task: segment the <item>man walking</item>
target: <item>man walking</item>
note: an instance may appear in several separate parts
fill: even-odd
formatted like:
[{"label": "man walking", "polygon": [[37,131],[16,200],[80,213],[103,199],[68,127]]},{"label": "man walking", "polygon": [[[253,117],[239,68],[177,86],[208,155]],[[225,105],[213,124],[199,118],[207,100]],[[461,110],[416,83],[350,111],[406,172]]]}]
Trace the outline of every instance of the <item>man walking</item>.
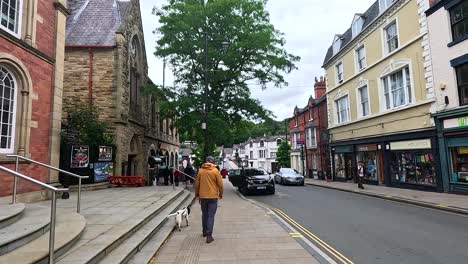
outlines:
[{"label": "man walking", "polygon": [[358,163],[358,188],[363,189],[364,189],[363,183],[363,179],[365,175],[365,171],[364,168],[363,163],[364,162],[360,161]]},{"label": "man walking", "polygon": [[195,196],[198,198],[201,205],[202,213],[202,219],[203,237],[206,237],[206,242],[210,243],[214,241],[213,236],[212,236],[218,199],[222,199],[223,195],[223,185],[222,178],[219,171],[214,164],[216,160],[210,156],[206,158],[206,162],[200,168],[195,181]]}]

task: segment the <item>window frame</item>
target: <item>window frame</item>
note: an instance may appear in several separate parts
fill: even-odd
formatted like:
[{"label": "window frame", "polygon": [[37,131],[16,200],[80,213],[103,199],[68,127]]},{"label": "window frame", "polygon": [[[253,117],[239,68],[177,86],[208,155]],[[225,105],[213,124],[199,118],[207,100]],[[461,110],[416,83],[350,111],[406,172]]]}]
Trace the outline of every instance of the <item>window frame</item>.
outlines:
[{"label": "window frame", "polygon": [[[399,50],[401,46],[399,34],[399,30],[398,19],[396,18],[386,23],[382,28],[382,41],[383,55],[384,57],[388,55],[392,54]],[[387,31],[392,25],[395,25],[395,29],[396,33],[395,37],[396,39],[396,47],[392,50],[390,52],[389,45],[389,41]]]},{"label": "window frame", "polygon": [[[10,146],[7,148],[1,148],[0,144],[0,154],[15,154],[16,150],[16,133],[18,122],[17,124],[18,100],[18,92],[19,88],[18,85],[19,83],[14,73],[7,67],[0,65],[0,69],[4,69],[10,77],[14,85],[13,89],[13,106],[9,108],[12,109],[11,120],[12,121],[7,124],[11,125],[11,130],[9,134],[10,140]],[[3,124],[3,115],[0,115],[0,120]],[[4,92],[2,91],[2,97],[3,99]],[[2,136],[0,130],[0,138]],[[4,112],[1,109],[0,113]],[[1,124],[0,127],[1,129]]]},{"label": "window frame", "polygon": [[259,148],[260,147],[261,148],[265,147],[264,144],[265,144],[264,140],[260,140]]},{"label": "window frame", "polygon": [[[465,106],[468,105],[468,83],[460,84],[460,79],[459,70],[463,68],[461,67],[465,67],[467,68],[466,70],[468,74],[468,62],[455,66],[454,68],[456,79],[457,85],[457,89],[459,101],[459,105],[461,106]],[[467,93],[465,94],[460,91],[462,91],[461,89],[462,87],[466,87],[466,89]],[[466,99],[467,97],[467,103],[462,103],[463,98],[462,97],[463,95]]]},{"label": "window frame", "polygon": [[[350,113],[349,96],[350,95],[346,94],[334,100],[335,104],[335,124],[340,125],[351,121]],[[340,101],[345,99],[347,107],[346,110],[346,120],[343,121],[341,118],[340,113],[344,111],[340,108],[339,100]]]},{"label": "window frame", "polygon": [[362,16],[359,16],[358,18],[353,21],[351,26],[352,32],[352,38],[355,38],[362,30],[364,22],[364,20]]},{"label": "window frame", "polygon": [[315,148],[317,147],[317,131],[316,127],[309,127],[311,128],[307,128],[306,135],[306,145],[308,149]]},{"label": "window frame", "polygon": [[[453,11],[458,8],[463,7],[461,6],[466,5],[466,8],[468,8],[468,2],[464,1],[461,1],[461,2],[457,4],[448,10],[450,20],[450,24],[452,36],[452,41],[454,42],[468,38],[468,16],[465,17],[459,21],[458,21],[455,23],[453,23]],[[462,23],[463,23],[466,22],[467,27],[465,27],[465,34],[456,38],[455,37],[455,25]]]},{"label": "window frame", "polygon": [[[355,60],[355,68],[357,74],[367,68],[367,60],[366,53],[365,44],[360,44],[362,45],[358,45],[356,49],[354,50]],[[359,50],[363,50],[364,56],[361,60],[359,57]],[[364,61],[363,65],[361,68],[360,65],[360,61]]]},{"label": "window frame", "polygon": [[[4,30],[9,33],[18,38],[21,38],[22,30],[23,4],[23,0],[16,0],[17,6],[17,19],[16,17],[17,22],[16,29],[17,27],[17,32],[13,31],[8,28],[8,24],[7,26],[2,25],[1,22],[1,17],[0,20],[0,28]],[[0,0],[0,11],[1,13],[2,0]]]},{"label": "window frame", "polygon": [[[395,0],[379,0],[379,9],[380,13],[383,13],[385,11],[397,1]],[[386,5],[382,5],[383,2]]]},{"label": "window frame", "polygon": [[[344,79],[344,68],[343,61],[340,61],[335,64],[335,78],[337,83],[339,84],[343,83]],[[340,75],[339,71],[341,65],[341,73]],[[341,80],[340,78],[341,75]]]},{"label": "window frame", "polygon": [[333,55],[335,55],[340,51],[342,42],[340,37],[336,36],[335,38],[336,38],[332,45]]},{"label": "window frame", "polygon": [[[369,86],[369,85],[366,81],[366,83],[359,86],[356,91],[357,91],[358,104],[357,105],[358,110],[359,118],[363,118],[367,117],[371,115],[370,103]],[[361,92],[364,87],[367,89],[367,101],[365,102],[363,102],[362,97],[362,92]],[[367,114],[364,114],[364,107],[363,109],[364,103],[367,103]]]},{"label": "window frame", "polygon": [[[414,93],[414,83],[412,69],[411,64],[405,64],[384,75],[381,76],[379,82],[381,86],[380,90],[383,96],[381,98],[381,110],[385,112],[395,110],[412,104],[415,102]],[[391,76],[398,74],[401,70],[402,74],[402,79],[403,83],[402,88],[398,89],[392,89]],[[394,92],[399,90],[403,88],[404,99],[404,103],[395,107],[394,98]],[[386,90],[387,86],[389,88],[387,92]],[[408,84],[410,85],[408,88]]]}]

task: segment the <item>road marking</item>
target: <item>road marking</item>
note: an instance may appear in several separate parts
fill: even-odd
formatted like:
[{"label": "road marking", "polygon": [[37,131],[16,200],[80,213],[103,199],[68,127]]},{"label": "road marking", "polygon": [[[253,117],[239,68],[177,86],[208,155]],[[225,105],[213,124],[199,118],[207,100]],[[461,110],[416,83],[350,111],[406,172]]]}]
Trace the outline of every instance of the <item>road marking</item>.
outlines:
[{"label": "road marking", "polygon": [[[297,231],[292,225],[283,218],[279,216],[276,212],[273,211],[274,208],[269,205],[263,203],[256,200],[254,200],[248,199],[241,195],[242,198],[246,200],[251,201],[250,202],[259,206],[263,207],[276,217],[282,224],[288,228],[293,231]],[[306,244],[310,247],[329,263],[332,264],[339,264],[334,260],[322,250],[313,243],[308,239],[304,238],[304,236],[300,237],[297,237],[300,239]]]},{"label": "road marking", "polygon": [[[354,264],[353,262],[340,253],[335,249],[319,238],[310,231],[298,223],[286,214],[279,209],[273,207],[269,205],[263,203],[261,202],[255,201],[253,202],[258,203],[263,206],[271,210],[277,214],[278,215],[282,216],[283,217],[279,219],[283,219],[297,228],[301,231],[305,233],[306,235],[307,236],[318,244],[337,259],[343,263],[346,264]],[[327,260],[330,262],[328,258]]]},{"label": "road marking", "polygon": [[331,246],[329,245],[314,234],[304,227],[291,218],[279,209],[275,208],[271,209],[284,218],[294,226],[304,233],[310,238],[321,246],[325,249],[338,260],[345,264],[355,264]]}]

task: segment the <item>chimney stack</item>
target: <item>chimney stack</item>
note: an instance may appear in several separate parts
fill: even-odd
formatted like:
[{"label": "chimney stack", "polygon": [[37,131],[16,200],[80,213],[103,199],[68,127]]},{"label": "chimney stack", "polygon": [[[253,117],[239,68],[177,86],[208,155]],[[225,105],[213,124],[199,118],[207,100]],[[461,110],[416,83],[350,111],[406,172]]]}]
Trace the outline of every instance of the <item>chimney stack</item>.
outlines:
[{"label": "chimney stack", "polygon": [[314,91],[315,93],[314,99],[318,99],[325,95],[326,93],[326,83],[323,76],[320,76],[320,80],[319,81],[317,77],[315,77]]}]

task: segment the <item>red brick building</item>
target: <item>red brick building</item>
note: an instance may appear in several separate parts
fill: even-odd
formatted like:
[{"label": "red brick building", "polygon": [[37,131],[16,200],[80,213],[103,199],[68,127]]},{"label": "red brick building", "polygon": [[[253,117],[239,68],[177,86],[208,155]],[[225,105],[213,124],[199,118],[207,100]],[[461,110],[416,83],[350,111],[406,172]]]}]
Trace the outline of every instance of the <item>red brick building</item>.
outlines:
[{"label": "red brick building", "polygon": [[[327,126],[328,122],[327,116],[326,91],[326,84],[322,76],[319,81],[316,77],[314,87],[315,95],[310,97],[307,105],[303,108],[294,108],[294,116],[289,120],[289,124],[291,144],[291,167],[308,177],[318,177],[323,179],[325,175],[329,175],[330,167],[328,147]],[[303,142],[303,146],[297,143]]]},{"label": "red brick building", "polygon": [[[60,116],[62,105],[62,95],[65,23],[68,12],[66,8],[66,0],[39,0],[35,1],[11,0],[2,2],[0,6],[2,14],[9,14],[0,18],[0,146],[0,165],[14,169],[14,159],[7,157],[8,154],[17,154],[58,167],[60,140]],[[52,183],[57,181],[57,176],[46,169],[21,162],[20,172],[43,182]],[[38,187],[19,179],[18,188],[18,193],[27,193],[18,198],[33,199],[40,198],[46,194],[38,191]],[[0,197],[11,195],[13,178],[11,175],[0,173]]]}]

